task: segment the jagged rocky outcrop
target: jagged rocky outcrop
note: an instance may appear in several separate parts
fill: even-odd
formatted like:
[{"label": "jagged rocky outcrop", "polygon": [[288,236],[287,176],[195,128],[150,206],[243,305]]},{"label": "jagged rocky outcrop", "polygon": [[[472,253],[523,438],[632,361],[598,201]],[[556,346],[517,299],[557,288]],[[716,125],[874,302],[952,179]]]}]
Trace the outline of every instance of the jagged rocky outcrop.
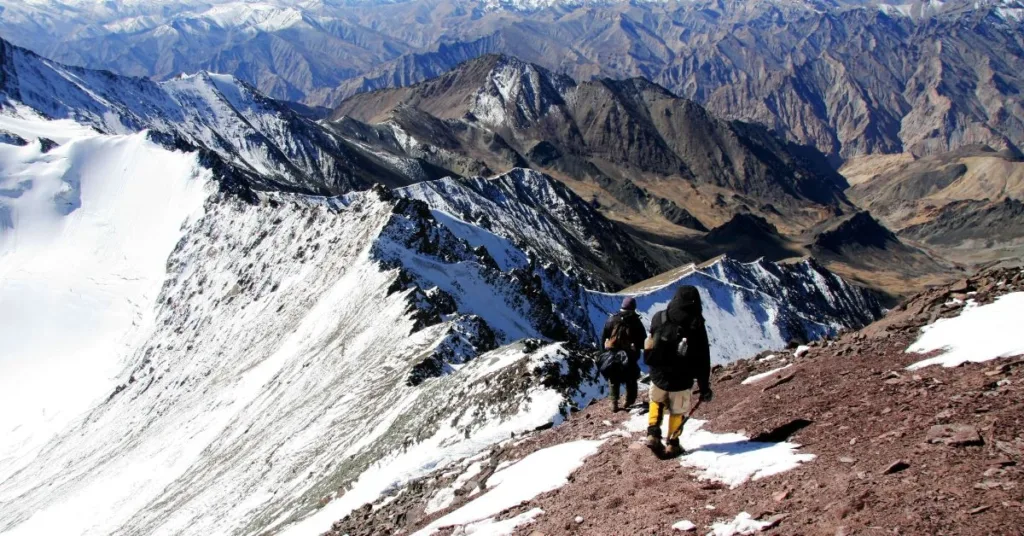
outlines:
[{"label": "jagged rocky outcrop", "polygon": [[[501,267],[526,267],[551,260],[559,270],[595,289],[619,288],[633,282],[649,278],[659,272],[658,265],[633,239],[564,185],[536,171],[525,169],[514,169],[510,172],[487,179],[479,177],[463,179],[449,178],[421,183],[395,190],[396,195],[425,201],[433,210],[456,216],[467,230],[475,227],[496,235],[490,243],[484,242]],[[526,256],[517,255],[516,249],[526,252]]]}]

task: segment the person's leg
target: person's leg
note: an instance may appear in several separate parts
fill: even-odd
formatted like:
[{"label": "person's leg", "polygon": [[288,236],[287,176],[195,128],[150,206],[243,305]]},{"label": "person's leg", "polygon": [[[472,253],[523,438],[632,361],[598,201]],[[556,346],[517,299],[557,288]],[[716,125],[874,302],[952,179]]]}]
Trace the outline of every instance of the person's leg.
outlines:
[{"label": "person's leg", "polygon": [[690,390],[669,393],[669,408],[670,414],[668,422],[667,453],[671,455],[679,455],[683,453],[679,440],[682,433],[686,417],[689,411],[690,399]]},{"label": "person's leg", "polygon": [[670,414],[668,420],[668,440],[677,440],[681,435],[684,422],[684,415],[678,414]]},{"label": "person's leg", "polygon": [[655,446],[655,444],[660,444],[661,436],[661,423],[665,408],[663,401],[664,392],[657,387],[652,385],[649,391],[650,398],[648,420],[648,432],[647,441],[650,446]]},{"label": "person's leg", "polygon": [[636,378],[631,378],[626,380],[626,392],[625,407],[628,408],[633,406],[636,402],[638,390],[638,383]]},{"label": "person's leg", "polygon": [[618,401],[620,393],[620,387],[619,382],[617,378],[609,379],[610,389],[610,393],[609,397],[611,401],[612,407],[613,412],[618,410]]}]

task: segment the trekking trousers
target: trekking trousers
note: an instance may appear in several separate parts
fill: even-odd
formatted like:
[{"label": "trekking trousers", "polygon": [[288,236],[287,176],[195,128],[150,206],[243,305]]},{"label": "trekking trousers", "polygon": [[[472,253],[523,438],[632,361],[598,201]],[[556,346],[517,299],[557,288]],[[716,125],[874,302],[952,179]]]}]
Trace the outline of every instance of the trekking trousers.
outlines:
[{"label": "trekking trousers", "polygon": [[681,435],[686,415],[689,410],[691,394],[690,390],[669,392],[652,385],[649,392],[650,393],[649,414],[648,418],[649,430],[654,436],[659,436],[663,415],[668,412],[668,440],[677,440]]},{"label": "trekking trousers", "polygon": [[610,398],[616,401],[619,399],[620,393],[620,384],[625,384],[626,391],[625,406],[628,407],[633,405],[636,401],[638,389],[638,382],[634,379],[621,380],[615,379],[609,379],[610,391]]}]

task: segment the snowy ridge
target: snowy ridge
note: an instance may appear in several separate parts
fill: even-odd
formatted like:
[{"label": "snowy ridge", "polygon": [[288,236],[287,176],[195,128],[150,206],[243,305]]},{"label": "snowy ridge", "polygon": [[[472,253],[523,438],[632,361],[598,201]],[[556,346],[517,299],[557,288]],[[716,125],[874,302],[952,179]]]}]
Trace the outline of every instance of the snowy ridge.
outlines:
[{"label": "snowy ridge", "polygon": [[[149,129],[171,137],[170,145],[188,145],[208,150],[230,163],[258,177],[255,187],[315,193],[336,193],[365,188],[376,182],[395,184],[408,182],[407,176],[426,176],[417,160],[396,158],[385,159],[355,146],[312,121],[299,116],[281,103],[265,97],[250,86],[230,76],[202,72],[158,83],[146,79],[118,76],[108,72],[63,66],[0,40],[0,113],[13,118],[32,119],[37,113],[51,119],[70,119],[108,134],[127,134]],[[377,171],[373,178],[365,175],[368,171]]]},{"label": "snowy ridge", "polygon": [[523,268],[540,259],[554,262],[554,267],[592,288],[604,288],[607,281],[633,281],[654,275],[655,265],[644,252],[635,247],[634,241],[563,184],[533,170],[518,168],[493,178],[445,179],[420,183],[396,190],[397,195],[425,201],[446,224],[475,246],[484,246],[502,269]]},{"label": "snowy ridge", "polygon": [[[0,529],[15,534],[34,534],[59,529],[74,533],[199,534],[263,530],[328,501],[341,485],[352,488],[320,512],[336,517],[424,470],[459,459],[510,435],[561,419],[567,404],[586,405],[596,394],[593,367],[559,346],[513,344],[469,361],[465,353],[451,364],[452,373],[414,388],[406,380],[421,358],[437,350],[462,318],[418,327],[414,293],[402,274],[425,280],[438,272],[458,273],[492,286],[491,295],[516,282],[472,258],[467,246],[444,260],[421,248],[426,242],[397,240],[407,225],[429,225],[418,202],[392,201],[372,192],[338,203],[269,194],[256,206],[227,198],[208,206],[205,215],[190,227],[167,263],[169,275],[158,301],[154,333],[131,353],[119,387],[103,402],[0,485]],[[516,305],[529,315],[527,300],[519,299],[500,312],[496,306],[480,315],[502,329],[502,340],[540,334],[531,317],[513,317]],[[452,290],[456,303],[472,310],[466,295]],[[213,515],[201,504],[233,504]],[[387,261],[400,258],[413,268],[396,268]],[[453,264],[439,271],[436,262]]]},{"label": "snowy ridge", "polygon": [[703,268],[683,271],[681,276],[671,283],[634,293],[610,294],[591,292],[589,296],[590,316],[595,333],[599,333],[609,315],[616,311],[626,294],[636,297],[639,313],[647,326],[656,311],[664,309],[680,285],[695,285],[701,293],[711,346],[712,362],[725,363],[753,355],[765,350],[783,348],[792,341],[808,341],[835,334],[841,329],[861,327],[881,316],[884,310],[872,294],[847,283],[810,259],[790,266],[765,262],[741,263],[728,258],[722,258]]}]

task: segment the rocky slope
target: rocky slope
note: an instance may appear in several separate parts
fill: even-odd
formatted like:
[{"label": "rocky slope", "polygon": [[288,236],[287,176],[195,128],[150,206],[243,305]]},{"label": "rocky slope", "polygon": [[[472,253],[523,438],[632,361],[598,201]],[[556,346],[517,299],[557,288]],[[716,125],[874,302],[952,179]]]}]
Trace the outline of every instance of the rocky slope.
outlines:
[{"label": "rocky slope", "polygon": [[[949,367],[915,365],[932,354],[906,352],[926,325],[969,317],[986,305],[1010,303],[1023,307],[1024,271],[1017,268],[987,271],[975,277],[918,295],[871,327],[789,353],[764,353],[714,370],[715,401],[701,405],[681,439],[688,453],[679,460],[658,460],[641,443],[647,419],[641,411],[611,413],[607,404],[598,404],[572,416],[564,425],[500,446],[469,463],[419,479],[396,496],[339,520],[329,534],[371,534],[375,531],[444,534],[501,526],[504,534],[531,535],[654,533],[767,534],[821,533],[852,534],[874,530],[914,533],[944,533],[952,527],[960,534],[1012,533],[1024,519],[1021,496],[1024,431],[1018,420],[1024,345],[1019,335],[1001,336],[1013,348],[1000,360]],[[502,468],[517,468],[549,453],[574,466],[556,486],[529,492],[489,518],[480,519],[485,500],[497,501],[506,490]],[[580,461],[565,454],[569,447],[586,443],[598,445]],[[997,357],[968,338],[960,341],[981,360]],[[434,497],[453,497],[439,509]]]},{"label": "rocky slope", "polygon": [[116,11],[98,2],[79,2],[70,10],[55,2],[8,2],[0,18],[6,38],[64,62],[160,79],[202,70],[234,74],[274,97],[330,106],[357,92],[411,84],[439,75],[466,60],[488,53],[505,53],[584,79],[643,76],[705,105],[718,115],[766,124],[797,143],[813,145],[837,161],[864,154],[904,152],[927,155],[975,143],[1020,146],[1023,114],[1016,96],[1021,90],[1022,49],[1019,37],[1024,6],[1017,0],[930,2],[814,2],[779,0],[708,2],[536,2],[457,0],[418,0],[407,2],[296,2],[277,0],[256,6],[239,2],[177,0],[171,3],[137,2]]},{"label": "rocky slope", "polygon": [[896,296],[910,296],[920,289],[946,282],[958,271],[956,266],[944,258],[907,244],[867,212],[859,212],[829,223],[815,234],[809,248],[812,255],[826,263],[834,270],[846,277],[863,284],[867,282],[885,289]]},{"label": "rocky slope", "polygon": [[842,171],[854,185],[847,192],[858,204],[882,216],[886,225],[897,231],[900,237],[932,249],[945,257],[967,264],[977,264],[1019,256],[1022,241],[1020,219],[1020,203],[1024,196],[1024,166],[1016,152],[996,152],[984,146],[965,148],[954,152],[917,159],[905,158],[884,160],[866,157],[850,164]]}]

